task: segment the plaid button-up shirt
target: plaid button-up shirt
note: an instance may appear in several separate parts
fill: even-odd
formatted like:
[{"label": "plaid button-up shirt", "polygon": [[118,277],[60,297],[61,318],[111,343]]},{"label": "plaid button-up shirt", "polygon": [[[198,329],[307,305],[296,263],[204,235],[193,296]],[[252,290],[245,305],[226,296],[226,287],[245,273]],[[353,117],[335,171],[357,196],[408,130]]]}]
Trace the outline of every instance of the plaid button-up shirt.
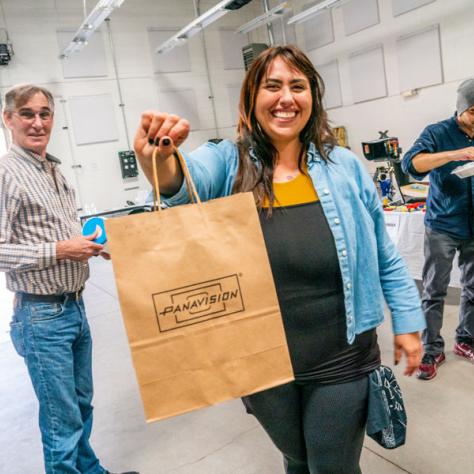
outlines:
[{"label": "plaid button-up shirt", "polygon": [[81,227],[77,215],[75,194],[58,168],[59,160],[49,154],[46,159],[13,144],[7,154],[0,158],[0,271],[6,272],[7,288],[12,291],[46,295],[77,291],[83,286],[89,275],[88,263],[56,259],[56,242],[69,239],[81,235]]}]

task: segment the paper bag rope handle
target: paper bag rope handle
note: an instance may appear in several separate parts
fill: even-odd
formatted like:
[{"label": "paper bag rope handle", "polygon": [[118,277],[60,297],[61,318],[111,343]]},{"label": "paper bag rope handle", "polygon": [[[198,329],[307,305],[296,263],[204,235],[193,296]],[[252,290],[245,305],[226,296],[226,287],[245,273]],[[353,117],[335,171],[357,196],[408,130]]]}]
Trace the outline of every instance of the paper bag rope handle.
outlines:
[{"label": "paper bag rope handle", "polygon": [[[180,151],[176,148],[174,148],[174,155],[178,161],[184,176],[186,183],[189,196],[192,202],[195,203],[201,204],[201,200],[198,194],[190,173],[186,162]],[[155,212],[158,208],[158,212],[162,210],[160,205],[161,203],[159,183],[157,169],[157,157],[158,149],[156,146],[153,152],[152,158],[153,172],[153,178],[154,184],[153,188],[154,198],[154,210]]]}]

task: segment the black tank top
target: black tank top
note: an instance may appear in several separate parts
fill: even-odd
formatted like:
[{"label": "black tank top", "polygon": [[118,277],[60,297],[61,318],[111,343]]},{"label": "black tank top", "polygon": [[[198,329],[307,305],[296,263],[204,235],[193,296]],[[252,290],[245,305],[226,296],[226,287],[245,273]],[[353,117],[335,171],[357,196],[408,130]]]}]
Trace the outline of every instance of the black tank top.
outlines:
[{"label": "black tank top", "polygon": [[313,380],[322,383],[340,383],[357,379],[380,366],[380,352],[375,329],[359,334],[351,346],[347,343],[344,299],[341,275],[333,237],[310,178],[303,174],[288,183],[274,183],[274,190],[277,201],[271,217],[267,217],[267,209],[261,209],[260,219],[279,300],[291,359],[296,380]]}]

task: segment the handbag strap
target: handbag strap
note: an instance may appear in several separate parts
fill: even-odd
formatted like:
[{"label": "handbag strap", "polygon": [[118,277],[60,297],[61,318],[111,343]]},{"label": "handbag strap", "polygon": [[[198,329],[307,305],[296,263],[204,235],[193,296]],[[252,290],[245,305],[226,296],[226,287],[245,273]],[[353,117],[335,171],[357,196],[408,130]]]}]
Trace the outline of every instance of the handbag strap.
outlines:
[{"label": "handbag strap", "polygon": [[[185,159],[178,148],[175,148],[173,153],[179,164],[183,173],[186,185],[191,202],[201,204],[201,200],[198,194]],[[156,146],[152,155],[153,179],[153,196],[154,194],[153,210],[161,211],[161,204],[160,191],[157,168],[157,157],[158,149]]]}]

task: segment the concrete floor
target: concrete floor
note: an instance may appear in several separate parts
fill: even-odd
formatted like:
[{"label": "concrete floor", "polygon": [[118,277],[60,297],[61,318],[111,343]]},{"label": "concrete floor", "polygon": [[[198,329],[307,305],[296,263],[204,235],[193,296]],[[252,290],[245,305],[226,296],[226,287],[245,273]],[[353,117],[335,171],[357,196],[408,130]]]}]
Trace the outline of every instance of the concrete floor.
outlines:
[{"label": "concrete floor", "polygon": [[[92,263],[92,276],[84,293],[94,338],[95,420],[92,442],[104,465],[112,471],[135,469],[145,474],[283,474],[283,468],[279,454],[252,416],[246,415],[240,401],[236,400],[156,423],[146,425],[119,309],[110,263],[96,258]],[[474,412],[473,408],[474,366],[452,355],[453,335],[457,320],[459,290],[451,290],[446,308],[444,334],[447,340],[447,361],[434,381],[423,382],[402,375],[402,367],[398,366],[395,371],[403,391],[409,419],[408,443],[404,447],[391,451],[382,449],[368,438],[364,444],[361,465],[364,474],[394,474],[401,473],[424,474],[474,474]],[[23,361],[16,354],[8,338],[7,327],[10,316],[11,293],[5,292],[2,275],[0,286],[0,474],[39,474],[43,471],[40,438],[37,422],[37,403]],[[384,363],[390,366],[393,357],[389,322],[380,327],[379,336]]]}]

